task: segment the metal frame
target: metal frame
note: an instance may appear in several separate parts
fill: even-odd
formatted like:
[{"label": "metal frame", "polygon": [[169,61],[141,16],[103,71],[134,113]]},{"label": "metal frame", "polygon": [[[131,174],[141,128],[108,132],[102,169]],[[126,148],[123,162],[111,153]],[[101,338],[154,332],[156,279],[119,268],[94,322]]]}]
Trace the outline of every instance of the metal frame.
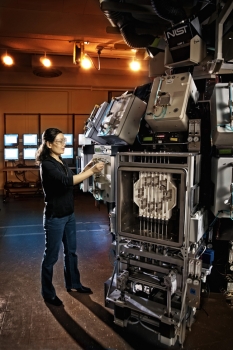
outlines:
[{"label": "metal frame", "polygon": [[[126,152],[117,154],[116,165],[116,260],[111,280],[106,289],[106,306],[114,307],[114,322],[125,328],[132,317],[158,335],[158,341],[169,346],[174,345],[179,337],[179,343],[183,344],[185,337],[185,328],[191,326],[195,309],[199,304],[200,296],[201,262],[191,251],[190,247],[192,243],[189,239],[192,212],[194,211],[193,204],[193,191],[197,188],[200,177],[200,155],[195,153],[161,153]],[[179,198],[181,215],[180,216],[181,226],[177,242],[171,242],[163,237],[150,237],[123,231],[121,225],[122,197],[126,196],[122,187],[123,179],[122,172],[138,172],[146,170],[152,172],[156,171],[160,172],[165,171],[182,177],[179,192]],[[192,316],[186,320],[187,313]],[[130,189],[129,196],[133,195]]]}]

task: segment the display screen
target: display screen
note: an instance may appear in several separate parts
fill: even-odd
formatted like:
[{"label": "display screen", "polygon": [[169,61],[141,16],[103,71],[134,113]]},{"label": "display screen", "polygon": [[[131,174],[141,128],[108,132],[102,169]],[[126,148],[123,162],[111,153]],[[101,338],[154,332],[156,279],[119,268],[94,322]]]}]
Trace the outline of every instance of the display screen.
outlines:
[{"label": "display screen", "polygon": [[6,161],[10,160],[8,161],[15,161],[19,160],[19,152],[18,148],[5,148],[4,151],[4,160]]},{"label": "display screen", "polygon": [[18,134],[4,134],[4,146],[15,147],[13,146],[18,146],[18,142],[19,136]]},{"label": "display screen", "polygon": [[64,134],[64,138],[68,139],[67,140],[66,145],[68,146],[72,146],[73,144],[73,134]]},{"label": "display screen", "polygon": [[62,155],[61,154],[62,158],[67,159],[73,159],[74,153],[73,147],[66,147],[63,154]]},{"label": "display screen", "polygon": [[36,134],[23,134],[23,145],[26,146],[37,146],[38,144],[38,135]]},{"label": "display screen", "polygon": [[219,149],[218,152],[220,155],[231,155],[232,153],[232,149]]},{"label": "display screen", "polygon": [[37,148],[24,148],[23,151],[23,159],[26,160],[35,160],[35,154],[37,150]]}]

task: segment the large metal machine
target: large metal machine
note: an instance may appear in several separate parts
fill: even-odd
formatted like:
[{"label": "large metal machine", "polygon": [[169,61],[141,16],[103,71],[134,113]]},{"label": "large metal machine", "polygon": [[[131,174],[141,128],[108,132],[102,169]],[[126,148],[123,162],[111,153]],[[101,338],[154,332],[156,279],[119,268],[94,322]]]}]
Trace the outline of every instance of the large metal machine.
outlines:
[{"label": "large metal machine", "polygon": [[[215,257],[216,241],[219,236],[219,227],[216,234],[215,224],[219,220],[224,220],[224,226],[228,234],[228,254],[225,258],[227,268],[226,295],[231,304],[233,300],[233,235],[232,231],[233,209],[233,108],[232,98],[233,90],[230,81],[219,83],[220,74],[211,74],[219,68],[224,69],[224,61],[213,60],[209,71],[203,78],[203,71],[199,74],[189,67],[198,63],[187,55],[185,65],[178,61],[180,47],[174,46],[174,39],[171,54],[173,60],[169,72],[165,71],[162,76],[154,77],[152,84],[144,87],[150,94],[138,93],[138,88],[131,94],[126,93],[110,101],[98,124],[97,136],[104,140],[99,143],[93,138],[93,158],[97,161],[105,161],[105,167],[101,174],[94,174],[92,190],[95,199],[102,200],[108,204],[115,257],[113,274],[105,284],[105,306],[114,310],[114,322],[123,328],[130,324],[139,324],[151,331],[161,343],[172,347],[177,341],[183,346],[186,328],[190,328],[194,321],[194,315],[200,306],[202,294],[211,275]],[[170,37],[183,34],[185,25],[182,32],[177,25],[170,33]],[[196,57],[203,57],[203,41],[196,48],[202,50]],[[229,3],[223,12],[222,18],[233,6]],[[93,124],[94,120],[91,116],[92,123],[87,122],[87,126],[97,129]],[[220,79],[228,80],[229,76],[223,74]],[[197,34],[194,32],[190,40],[195,40]],[[193,43],[187,46],[191,50]],[[85,132],[90,136],[87,128]]]},{"label": "large metal machine", "polygon": [[[167,153],[153,152],[149,153],[127,152],[129,153],[118,153],[116,169],[117,173],[116,226],[117,247],[116,254],[117,260],[113,277],[106,294],[106,306],[114,305],[114,319],[115,323],[125,327],[131,319],[145,326],[158,334],[158,339],[163,343],[170,346],[174,345],[178,336],[181,344],[183,343],[187,318],[189,327],[191,326],[196,308],[200,306],[200,295],[201,281],[206,275],[206,271],[202,271],[202,261],[200,257],[205,248],[203,237],[206,228],[203,217],[204,213],[196,213],[195,208],[196,204],[193,198],[195,189],[199,182],[200,172],[200,155],[189,153]],[[197,230],[192,219],[194,213],[203,220]]]},{"label": "large metal machine", "polygon": [[[101,174],[94,174],[91,190],[95,199],[102,200],[108,204],[114,243],[115,259],[113,275],[105,284],[105,294],[106,306],[114,309],[114,322],[123,327],[132,322],[139,323],[158,335],[159,341],[169,346],[174,345],[177,340],[183,345],[186,326],[191,327],[197,309],[200,305],[201,289],[211,271],[213,259],[208,259],[209,255],[213,254],[213,250],[207,248],[208,240],[205,236],[208,230],[208,217],[206,208],[202,205],[200,197],[201,169],[202,156],[200,152],[201,136],[200,119],[189,119],[190,98],[196,106],[198,93],[192,77],[188,72],[162,78],[166,88],[157,85],[157,77],[153,83],[147,106],[139,113],[141,118],[148,119],[149,130],[144,138],[144,144],[136,144],[137,139],[135,134],[133,145],[122,146],[120,139],[119,145],[93,145],[93,157],[95,161],[104,161],[105,167]],[[161,120],[152,117],[156,113],[164,114]],[[129,134],[130,122],[124,130],[124,135]],[[178,146],[183,151],[176,151]],[[133,139],[129,135],[131,145]],[[165,130],[168,123],[168,131]],[[119,98],[117,101],[119,109]],[[150,142],[146,143],[148,137]]]}]

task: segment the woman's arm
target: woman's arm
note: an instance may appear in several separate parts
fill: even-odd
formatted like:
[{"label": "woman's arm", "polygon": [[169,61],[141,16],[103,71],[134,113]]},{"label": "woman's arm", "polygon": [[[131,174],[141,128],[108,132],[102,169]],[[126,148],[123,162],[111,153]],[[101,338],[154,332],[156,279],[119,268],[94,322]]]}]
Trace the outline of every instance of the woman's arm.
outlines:
[{"label": "woman's arm", "polygon": [[73,184],[75,185],[79,183],[93,175],[95,173],[99,173],[104,167],[104,163],[102,162],[96,163],[94,166],[90,167],[90,161],[80,174],[73,175]]},{"label": "woman's arm", "polygon": [[97,158],[93,158],[87,163],[89,164],[85,164],[87,165],[83,168],[82,172],[84,172],[89,169],[97,163],[98,163],[98,162]]}]

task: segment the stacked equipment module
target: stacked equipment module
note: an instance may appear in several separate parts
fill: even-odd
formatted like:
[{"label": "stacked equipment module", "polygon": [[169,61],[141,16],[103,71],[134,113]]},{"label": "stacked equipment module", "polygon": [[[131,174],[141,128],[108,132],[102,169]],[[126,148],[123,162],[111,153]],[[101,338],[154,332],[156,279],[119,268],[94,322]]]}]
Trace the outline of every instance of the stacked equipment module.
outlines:
[{"label": "stacked equipment module", "polygon": [[185,338],[185,329],[187,325],[191,327],[196,309],[200,304],[201,281],[209,273],[208,269],[202,269],[201,253],[204,248],[204,224],[198,228],[198,240],[194,243],[190,235],[192,231],[193,191],[198,184],[200,176],[200,155],[192,153],[170,153],[170,154],[125,152],[118,154],[116,164],[117,174],[116,203],[116,264],[112,278],[106,285],[106,306],[114,307],[114,322],[124,327],[133,320],[157,333],[159,341],[170,346],[175,344],[178,338],[181,345]]}]

